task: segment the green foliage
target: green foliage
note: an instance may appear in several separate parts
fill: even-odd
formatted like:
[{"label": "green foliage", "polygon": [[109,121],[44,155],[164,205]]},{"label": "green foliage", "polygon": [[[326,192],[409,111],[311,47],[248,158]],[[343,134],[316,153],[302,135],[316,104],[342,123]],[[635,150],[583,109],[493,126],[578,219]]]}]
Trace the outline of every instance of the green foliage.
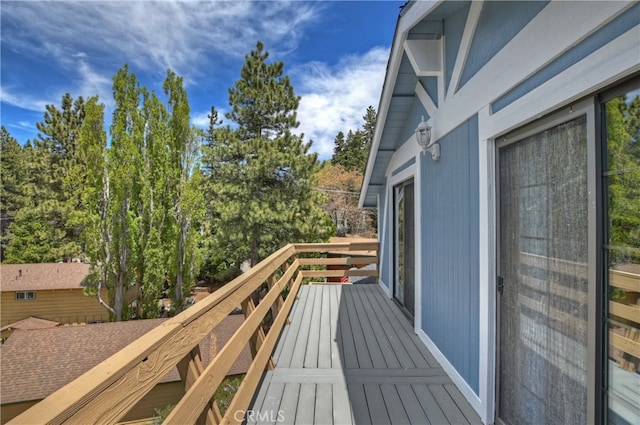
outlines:
[{"label": "green foliage", "polygon": [[610,172],[608,178],[609,236],[608,244],[623,249],[617,249],[614,254],[620,257],[612,260],[615,262],[638,262],[637,250],[640,245],[640,120],[640,96],[627,103],[626,97],[618,97],[606,103],[607,157],[607,168]]},{"label": "green foliage", "polygon": [[[76,169],[79,158],[76,154],[78,136],[84,117],[84,100],[80,96],[75,102],[69,94],[65,94],[61,101],[61,108],[48,104],[42,121],[36,124],[39,131],[38,138],[34,143],[27,143],[18,155],[15,149],[15,145],[8,140],[7,147],[13,146],[10,155],[3,159],[3,175],[5,169],[10,170],[6,184],[3,179],[3,191],[9,195],[8,199],[14,209],[15,219],[4,235],[3,242],[7,243],[4,262],[28,262],[61,261],[82,256],[82,247],[78,242],[82,228],[81,224],[84,210],[80,201],[82,188],[72,170]],[[33,219],[42,220],[37,223],[31,223]],[[35,228],[38,236],[31,235]],[[3,140],[7,137],[3,131]],[[21,195],[15,196],[16,190]]]},{"label": "green foliage", "polygon": [[201,183],[201,173],[196,165],[199,158],[199,148],[203,134],[190,125],[190,108],[182,78],[169,70],[163,86],[170,108],[170,116],[168,124],[169,136],[167,142],[169,164],[167,178],[169,201],[171,209],[170,224],[175,230],[175,248],[171,255],[174,286],[174,306],[179,313],[185,306],[184,293],[188,294],[199,271],[201,259],[198,248],[200,244],[200,235],[196,226],[204,218],[204,198],[200,189]]},{"label": "green foliage", "polygon": [[25,180],[24,155],[21,147],[16,139],[12,137],[8,130],[4,126],[0,126],[0,166],[1,172],[0,177],[1,181],[0,190],[0,211],[3,217],[6,215],[13,216],[25,204],[26,200],[21,188],[21,182]]},{"label": "green foliage", "polygon": [[374,133],[376,117],[376,113],[373,107],[369,106],[363,118],[364,123],[362,128],[355,131],[349,130],[346,139],[342,130],[337,134],[334,143],[334,153],[331,162],[334,165],[341,165],[347,171],[356,171],[363,174],[365,169]]},{"label": "green foliage", "polygon": [[158,408],[154,409],[155,415],[153,419],[152,425],[161,425],[169,415],[175,406],[175,404],[170,404],[162,408]]},{"label": "green foliage", "polygon": [[221,414],[224,415],[232,401],[243,380],[245,375],[243,375],[233,378],[229,377],[225,378],[221,384],[216,391],[214,397],[218,404]]},{"label": "green foliage", "polygon": [[[164,87],[169,102],[169,109],[153,94],[142,87],[126,65],[114,76],[114,93],[115,107],[110,131],[111,145],[107,149],[102,106],[97,104],[97,98],[92,98],[87,105],[86,119],[80,133],[80,153],[88,167],[76,174],[86,176],[83,204],[87,205],[86,228],[83,239],[94,270],[92,282],[95,287],[93,293],[100,297],[99,288],[106,288],[110,298],[101,301],[112,313],[115,320],[125,320],[132,316],[150,318],[159,316],[158,301],[166,295],[171,297],[176,312],[184,307],[184,293],[188,294],[198,272],[201,259],[198,228],[204,214],[200,172],[196,166],[201,134],[190,126],[188,100],[179,77],[169,70]],[[137,294],[133,305],[127,293]]]},{"label": "green foliage", "polygon": [[247,56],[241,71],[241,77],[229,91],[230,112],[225,116],[237,124],[222,126],[216,111],[212,109],[203,156],[203,170],[207,185],[207,201],[210,209],[211,239],[208,243],[216,255],[207,259],[210,269],[220,273],[239,270],[240,264],[247,259],[253,265],[288,242],[326,240],[333,230],[330,220],[320,209],[321,195],[313,190],[315,173],[318,168],[317,155],[309,152],[312,143],[304,143],[302,136],[293,134],[298,125],[295,114],[300,99],[295,94],[282,62],[267,63],[268,55],[259,41],[255,49]]},{"label": "green foliage", "polygon": [[23,182],[26,178],[24,165],[26,160],[23,150],[17,141],[3,125],[0,128],[0,233],[0,259],[4,259],[4,253],[8,244],[7,233],[7,228],[14,219],[16,214],[26,203],[27,199],[23,191]]},{"label": "green foliage", "polygon": [[[373,140],[376,120],[376,110],[370,105],[363,116],[364,122],[362,128],[355,131],[349,130],[347,136],[341,131],[337,134],[334,143],[334,153],[330,162],[332,166],[337,168],[330,168],[321,173],[321,188],[347,192],[355,192],[359,191]],[[328,198],[323,209],[330,212],[338,227],[338,233],[343,236],[347,231],[368,236],[375,232],[377,227],[377,215],[375,211],[366,211],[357,209],[358,199],[357,194],[353,195],[338,192],[328,193]],[[345,221],[359,224],[354,227],[349,225]],[[357,187],[348,182],[358,180]],[[331,173],[335,173],[338,178],[332,178]],[[351,216],[348,220],[346,216]],[[348,180],[345,176],[349,176]]]}]

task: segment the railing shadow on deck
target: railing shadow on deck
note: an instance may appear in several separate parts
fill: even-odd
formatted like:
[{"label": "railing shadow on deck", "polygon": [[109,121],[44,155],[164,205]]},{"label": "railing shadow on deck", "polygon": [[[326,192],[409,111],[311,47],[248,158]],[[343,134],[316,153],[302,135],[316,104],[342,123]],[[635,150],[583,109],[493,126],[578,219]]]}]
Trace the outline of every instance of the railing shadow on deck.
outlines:
[{"label": "railing shadow on deck", "polygon": [[[245,418],[231,413],[246,410],[253,397],[264,371],[273,368],[272,353],[301,285],[307,281],[345,276],[377,276],[378,242],[353,242],[328,244],[289,244],[277,251],[250,270],[227,284],[222,288],[154,329],[12,420],[9,424],[118,423],[172,368],[177,367],[186,392],[163,423],[241,423]],[[208,365],[203,365],[198,344],[226,317],[240,305],[245,315],[245,320],[236,332]],[[214,394],[248,342],[251,348],[253,361],[224,416],[220,412]],[[376,270],[348,269],[350,266],[376,264]],[[334,266],[342,268],[338,270],[327,270]],[[344,255],[326,255],[339,252]]]}]

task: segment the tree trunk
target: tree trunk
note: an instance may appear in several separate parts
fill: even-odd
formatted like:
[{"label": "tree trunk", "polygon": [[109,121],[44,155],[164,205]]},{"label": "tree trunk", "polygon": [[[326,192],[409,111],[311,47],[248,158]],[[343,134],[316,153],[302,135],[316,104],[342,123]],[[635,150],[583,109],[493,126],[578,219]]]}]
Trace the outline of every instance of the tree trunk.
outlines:
[{"label": "tree trunk", "polygon": [[253,267],[258,264],[259,260],[259,249],[260,245],[259,238],[258,236],[255,236],[252,242],[251,254],[250,261],[251,267]]}]

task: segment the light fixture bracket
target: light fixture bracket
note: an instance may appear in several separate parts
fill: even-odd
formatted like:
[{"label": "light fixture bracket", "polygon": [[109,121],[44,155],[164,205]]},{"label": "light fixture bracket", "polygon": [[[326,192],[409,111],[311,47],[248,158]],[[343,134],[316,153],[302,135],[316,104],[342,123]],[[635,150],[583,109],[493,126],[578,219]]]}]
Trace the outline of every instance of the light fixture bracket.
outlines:
[{"label": "light fixture bracket", "polygon": [[427,151],[431,153],[432,159],[436,161],[440,159],[440,147],[438,143],[431,143],[432,127],[427,124],[424,120],[423,116],[415,131],[416,141],[421,149],[423,154]]}]

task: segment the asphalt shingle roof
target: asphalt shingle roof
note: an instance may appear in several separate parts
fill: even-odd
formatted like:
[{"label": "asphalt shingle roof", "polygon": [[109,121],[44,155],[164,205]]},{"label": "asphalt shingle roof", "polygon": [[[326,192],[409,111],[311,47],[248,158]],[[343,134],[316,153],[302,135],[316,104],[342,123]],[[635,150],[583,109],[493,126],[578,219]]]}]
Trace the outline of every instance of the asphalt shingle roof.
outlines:
[{"label": "asphalt shingle roof", "polygon": [[[160,324],[167,319],[151,319],[145,320],[59,327],[35,330],[16,330],[0,349],[0,404],[43,399]],[[244,315],[230,315],[221,324],[200,343],[202,360],[205,367],[244,321]],[[239,358],[232,367],[228,374],[232,375],[246,372],[251,362],[251,354],[246,346]],[[170,382],[179,380],[178,369],[174,368],[159,382]]]},{"label": "asphalt shingle roof", "polygon": [[43,329],[55,327],[61,323],[53,321],[39,318],[35,317],[28,317],[8,325],[0,328],[3,331],[7,329],[18,330],[28,330]]},{"label": "asphalt shingle roof", "polygon": [[4,292],[11,291],[45,290],[66,289],[75,289],[82,288],[81,284],[89,272],[90,265],[83,263],[40,263],[36,264],[4,264],[0,265],[0,291]]}]

